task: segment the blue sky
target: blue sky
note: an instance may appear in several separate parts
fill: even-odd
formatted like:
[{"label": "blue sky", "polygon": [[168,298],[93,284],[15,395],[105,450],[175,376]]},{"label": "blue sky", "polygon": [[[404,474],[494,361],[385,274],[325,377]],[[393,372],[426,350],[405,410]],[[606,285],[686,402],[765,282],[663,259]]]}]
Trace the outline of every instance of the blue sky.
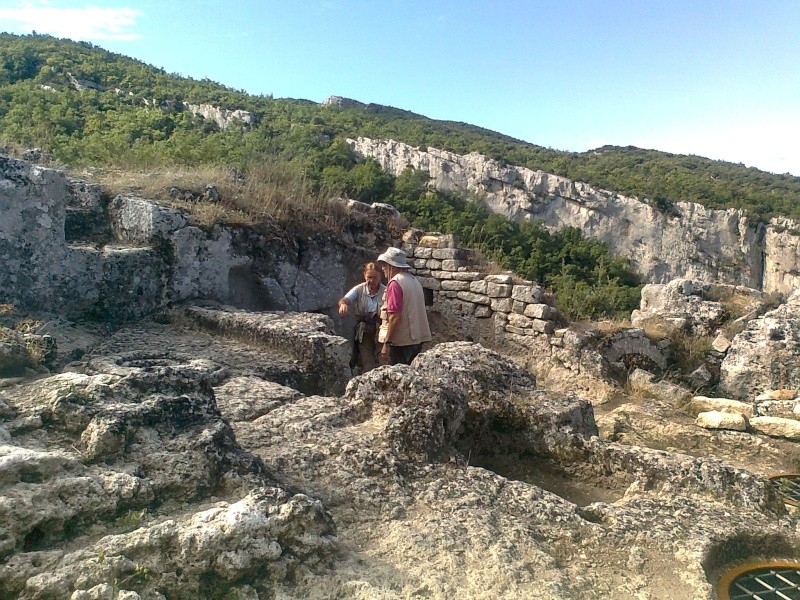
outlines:
[{"label": "blue sky", "polygon": [[38,32],[87,41],[181,75],[211,79],[246,92],[319,101],[333,94],[405,109],[434,118],[467,122],[553,149],[583,151],[606,144],[631,145],[736,162],[773,172],[800,175],[800,0],[585,0],[459,0],[296,0],[281,2],[249,0],[0,0],[0,30],[18,33]]}]

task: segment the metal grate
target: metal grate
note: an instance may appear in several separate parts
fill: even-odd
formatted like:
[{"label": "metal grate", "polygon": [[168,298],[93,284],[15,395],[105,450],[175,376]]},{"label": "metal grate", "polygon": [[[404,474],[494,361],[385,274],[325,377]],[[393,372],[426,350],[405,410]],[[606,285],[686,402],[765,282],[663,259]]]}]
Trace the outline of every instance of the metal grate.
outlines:
[{"label": "metal grate", "polygon": [[720,600],[800,600],[800,563],[777,563],[773,564],[757,563],[739,567],[722,577],[720,584]]},{"label": "metal grate", "polygon": [[792,474],[794,475],[780,475],[769,478],[770,483],[783,498],[785,503],[795,506],[800,506],[800,475]]}]

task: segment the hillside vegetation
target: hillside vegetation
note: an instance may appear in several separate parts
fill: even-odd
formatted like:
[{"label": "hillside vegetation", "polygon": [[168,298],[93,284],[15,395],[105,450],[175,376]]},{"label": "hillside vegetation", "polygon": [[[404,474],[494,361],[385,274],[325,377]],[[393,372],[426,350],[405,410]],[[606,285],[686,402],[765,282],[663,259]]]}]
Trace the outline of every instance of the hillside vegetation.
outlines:
[{"label": "hillside vegetation", "polygon": [[[309,205],[318,210],[327,196],[344,195],[367,202],[389,201],[397,205],[412,224],[460,234],[464,243],[478,248],[505,266],[576,298],[597,296],[600,291],[608,301],[581,303],[582,308],[569,309],[574,317],[630,311],[638,296],[638,280],[624,261],[612,258],[602,244],[583,240],[578,230],[551,234],[537,224],[512,224],[489,213],[478,198],[438,194],[419,187],[420,174],[409,173],[402,182],[383,172],[373,160],[359,160],[344,141],[344,137],[392,138],[417,146],[442,148],[460,153],[475,151],[505,162],[551,172],[625,194],[642,196],[663,207],[680,200],[695,201],[714,207],[743,207],[761,218],[774,214],[800,217],[800,177],[771,174],[733,164],[634,148],[606,147],[587,153],[570,153],[544,148],[468,124],[434,120],[397,108],[375,105],[324,106],[310,101],[251,95],[213,82],[182,77],[91,45],[37,35],[19,36],[0,34],[0,143],[42,148],[61,164],[141,171],[212,167],[240,172],[251,179],[258,173],[281,173],[279,178],[253,190],[270,189],[272,205]],[[256,120],[249,128],[237,123],[222,130],[214,121],[193,114],[186,105],[201,104],[251,112]],[[265,215],[251,196],[240,208]],[[75,78],[90,87],[76,89]]]}]

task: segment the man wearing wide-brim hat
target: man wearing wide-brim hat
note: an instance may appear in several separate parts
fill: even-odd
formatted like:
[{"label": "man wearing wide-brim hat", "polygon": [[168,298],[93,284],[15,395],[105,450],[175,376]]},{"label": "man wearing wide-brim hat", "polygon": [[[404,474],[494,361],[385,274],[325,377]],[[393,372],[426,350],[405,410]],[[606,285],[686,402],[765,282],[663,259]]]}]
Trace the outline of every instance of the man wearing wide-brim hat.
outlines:
[{"label": "man wearing wide-brim hat", "polygon": [[388,280],[384,302],[381,312],[382,323],[378,339],[382,346],[380,354],[392,364],[410,364],[421,350],[421,344],[432,339],[427,316],[423,289],[419,281],[410,273],[406,255],[400,248],[390,247],[378,257],[376,261]]}]

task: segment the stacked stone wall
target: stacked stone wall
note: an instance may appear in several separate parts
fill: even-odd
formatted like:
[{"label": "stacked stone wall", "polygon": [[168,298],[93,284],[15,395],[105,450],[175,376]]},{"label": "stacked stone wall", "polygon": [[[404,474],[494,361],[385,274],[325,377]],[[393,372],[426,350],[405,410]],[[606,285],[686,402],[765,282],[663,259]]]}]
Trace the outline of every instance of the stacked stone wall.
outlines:
[{"label": "stacked stone wall", "polygon": [[474,337],[489,337],[481,342],[523,341],[514,337],[552,336],[556,329],[556,309],[544,301],[544,293],[541,286],[508,273],[487,273],[488,268],[472,250],[460,248],[454,236],[410,230],[403,237],[403,248],[409,258],[412,269],[424,288],[432,291],[434,309],[445,315],[459,320],[463,329],[472,333]]}]

